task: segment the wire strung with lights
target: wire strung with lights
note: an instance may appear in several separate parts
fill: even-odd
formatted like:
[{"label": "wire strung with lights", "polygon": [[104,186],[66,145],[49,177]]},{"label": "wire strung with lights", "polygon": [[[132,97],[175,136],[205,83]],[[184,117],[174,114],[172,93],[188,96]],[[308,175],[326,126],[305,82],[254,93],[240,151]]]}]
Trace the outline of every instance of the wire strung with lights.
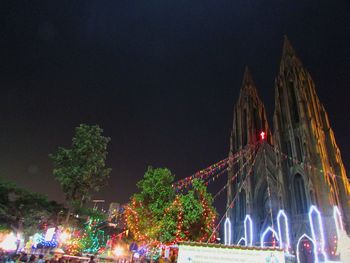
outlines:
[{"label": "wire strung with lights", "polygon": [[211,239],[214,234],[217,230],[219,226],[227,214],[229,210],[233,208],[233,205],[237,198],[240,191],[241,191],[245,184],[247,180],[247,179],[251,174],[253,170],[253,168],[255,164],[256,158],[255,159],[256,155],[255,153],[253,161],[244,179],[241,183],[239,187],[238,188],[237,192],[235,193],[234,197],[228,206],[224,214],[224,216],[222,216],[220,220],[214,229],[211,235],[207,241],[206,243],[208,243]]}]

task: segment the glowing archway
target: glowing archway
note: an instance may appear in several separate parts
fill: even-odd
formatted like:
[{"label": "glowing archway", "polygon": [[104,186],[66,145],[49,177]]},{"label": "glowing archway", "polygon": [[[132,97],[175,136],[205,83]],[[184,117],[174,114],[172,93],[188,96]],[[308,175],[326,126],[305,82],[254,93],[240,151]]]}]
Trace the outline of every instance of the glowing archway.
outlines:
[{"label": "glowing archway", "polygon": [[305,238],[312,242],[313,246],[314,258],[314,263],[318,263],[317,250],[315,241],[310,237],[306,234],[305,233],[298,239],[297,246],[297,256],[296,254],[297,258],[297,263],[300,263],[300,255],[299,246],[302,239]]},{"label": "glowing archway", "polygon": [[[244,226],[245,238],[244,236],[246,246],[252,246],[253,242],[253,231],[252,220],[250,216],[251,215],[246,215],[244,222]],[[249,227],[249,240],[248,238],[247,227]]]},{"label": "glowing archway", "polygon": [[244,237],[241,237],[237,243],[237,245],[240,245],[242,241],[243,243],[244,241],[244,245],[246,245],[246,241]]},{"label": "glowing archway", "polygon": [[229,218],[227,217],[224,224],[224,241],[225,245],[231,245],[231,223]]},{"label": "glowing archway", "polygon": [[[278,212],[277,218],[278,230],[278,232],[280,240],[280,248],[283,249],[283,245],[285,244],[286,245],[284,248],[287,252],[289,250],[290,246],[289,225],[288,227],[288,218],[283,209]],[[285,229],[285,233],[286,234],[282,235],[281,225],[281,223],[280,221],[282,217],[284,219]],[[284,235],[285,241],[286,242],[283,242],[283,237]]]},{"label": "glowing archway", "polygon": [[260,244],[262,248],[266,246],[264,246],[264,241],[265,237],[267,234],[267,233],[271,232],[275,237],[277,240],[278,241],[280,242],[277,232],[272,228],[270,226],[266,228],[266,229],[261,236],[260,240]]},{"label": "glowing archway", "polygon": [[[323,224],[321,214],[317,208],[316,206],[312,205],[310,208],[309,213],[308,213],[311,230],[313,240],[315,241],[317,247],[318,244],[315,231],[315,230],[312,216],[314,212],[316,214],[319,228],[320,238],[320,244],[319,248],[324,258],[324,261],[327,261],[327,256],[325,250],[325,242]],[[316,258],[318,258],[318,255],[316,255]]]}]

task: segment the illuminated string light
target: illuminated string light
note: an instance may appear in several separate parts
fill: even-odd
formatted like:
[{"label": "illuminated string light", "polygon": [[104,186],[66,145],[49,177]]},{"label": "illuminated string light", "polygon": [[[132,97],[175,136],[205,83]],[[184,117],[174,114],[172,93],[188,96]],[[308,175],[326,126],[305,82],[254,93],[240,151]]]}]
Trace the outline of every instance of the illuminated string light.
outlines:
[{"label": "illuminated string light", "polygon": [[288,251],[290,247],[290,239],[288,222],[288,218],[284,211],[285,210],[280,210],[278,213],[277,217],[278,231],[279,236],[280,240],[280,248],[283,249],[283,240],[282,236],[281,225],[280,221],[281,217],[283,217],[285,226],[285,243],[286,245],[285,250]]},{"label": "illuminated string light", "polygon": [[[248,246],[252,246],[253,240],[253,225],[252,220],[249,214],[247,215],[246,216],[244,222],[245,241],[245,245]],[[249,220],[249,239],[248,241],[247,224]]]},{"label": "illuminated string light", "polygon": [[310,237],[306,234],[304,233],[299,239],[297,243],[297,263],[300,263],[300,257],[299,246],[302,239],[305,238],[311,241],[313,245],[314,255],[314,259],[315,259],[314,263],[318,263],[317,250],[316,246],[316,242]]},{"label": "illuminated string light", "polygon": [[231,245],[231,223],[229,217],[227,217],[224,224],[225,235],[224,239],[225,245]]},{"label": "illuminated string light", "polygon": [[242,241],[243,243],[244,241],[244,245],[246,245],[246,239],[243,237],[241,237],[237,243],[237,245],[240,245]]},{"label": "illuminated string light", "polygon": [[[308,212],[309,219],[312,235],[313,240],[315,241],[317,240],[316,237],[315,230],[313,222],[312,214],[315,213],[316,213],[319,227],[320,237],[320,250],[324,258],[324,261],[327,261],[327,256],[325,252],[325,245],[324,232],[321,214],[317,208],[317,207],[313,205],[310,207],[309,214]],[[318,258],[317,254],[316,257],[317,258]]]},{"label": "illuminated string light", "polygon": [[340,232],[344,230],[342,218],[341,213],[338,207],[336,206],[334,206],[333,209],[333,215],[335,223],[338,239],[340,238]]},{"label": "illuminated string light", "polygon": [[269,226],[263,233],[261,236],[260,241],[261,246],[262,248],[266,246],[264,246],[264,242],[265,236],[266,236],[268,232],[272,232],[274,236],[277,240],[278,242],[279,240],[278,235],[276,231],[272,228]]}]

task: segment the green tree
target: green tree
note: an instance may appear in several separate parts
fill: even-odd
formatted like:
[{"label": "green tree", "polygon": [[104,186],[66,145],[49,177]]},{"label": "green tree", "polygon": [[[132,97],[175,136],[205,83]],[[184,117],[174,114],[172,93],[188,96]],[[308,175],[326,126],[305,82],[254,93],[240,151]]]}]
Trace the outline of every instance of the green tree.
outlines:
[{"label": "green tree", "polygon": [[[70,149],[59,147],[57,153],[49,155],[53,162],[53,174],[61,185],[70,208],[75,210],[81,208],[91,197],[93,191],[97,192],[105,185],[112,169],[106,167],[107,146],[111,139],[102,135],[103,130],[98,125],[91,125],[82,124],[75,129],[75,134],[72,140],[72,144]],[[68,212],[67,221],[68,221],[70,212]]]},{"label": "green tree", "polygon": [[63,206],[53,201],[49,201],[46,196],[23,189],[10,182],[0,180],[0,221],[2,226],[8,229],[11,229],[19,233],[23,233],[25,237],[32,235],[39,230],[44,225],[48,225],[58,223],[58,216],[60,212],[64,212],[65,210]]},{"label": "green tree", "polygon": [[207,241],[214,228],[217,213],[212,205],[212,198],[202,181],[196,180],[193,181],[193,188],[186,193],[176,193],[172,186],[174,178],[169,169],[163,168],[156,169],[149,167],[145,174],[143,179],[137,184],[140,192],[133,195],[130,202],[126,207],[125,216],[127,227],[135,241],[145,241],[150,244],[159,242],[167,244],[174,243],[182,240],[201,241]]}]

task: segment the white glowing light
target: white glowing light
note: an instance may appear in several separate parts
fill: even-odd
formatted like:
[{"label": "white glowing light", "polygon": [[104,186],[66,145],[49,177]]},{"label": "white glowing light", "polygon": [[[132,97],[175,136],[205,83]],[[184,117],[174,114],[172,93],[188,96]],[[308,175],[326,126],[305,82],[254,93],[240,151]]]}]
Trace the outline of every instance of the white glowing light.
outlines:
[{"label": "white glowing light", "polygon": [[337,234],[338,240],[340,236],[340,232],[344,230],[343,225],[343,223],[341,213],[338,207],[336,206],[334,206],[333,209],[333,215],[335,223]]},{"label": "white glowing light", "polygon": [[44,240],[47,241],[51,241],[55,232],[55,227],[47,229],[47,232],[46,232]]},{"label": "white glowing light", "polygon": [[[325,252],[325,243],[323,226],[321,214],[317,208],[316,206],[312,205],[310,208],[308,216],[309,216],[309,220],[311,229],[312,237],[316,244],[316,246],[318,242],[316,242],[317,240],[314,227],[312,216],[313,213],[316,213],[319,227],[320,237],[320,250],[324,258],[324,261],[327,261],[327,256]],[[316,257],[317,258],[318,258],[317,254]]]},{"label": "white glowing light", "polygon": [[60,238],[60,242],[64,243],[65,242],[70,239],[71,235],[69,232],[65,231],[61,233],[59,237]]},{"label": "white glowing light", "polygon": [[17,237],[12,233],[11,233],[7,235],[6,236],[2,242],[0,244],[0,248],[6,251],[15,251],[17,248]]},{"label": "white glowing light", "polygon": [[277,241],[279,241],[278,235],[276,231],[272,228],[269,226],[263,233],[261,236],[260,241],[261,246],[263,249],[264,245],[264,241],[265,237],[266,236],[268,232],[272,232],[275,237],[276,237]]},{"label": "white glowing light", "polygon": [[[245,239],[245,242],[246,246],[252,246],[253,240],[253,231],[252,220],[250,216],[251,215],[246,215],[244,222]],[[249,222],[249,238],[248,240],[247,226],[248,220]]]},{"label": "white glowing light", "polygon": [[116,247],[114,250],[114,254],[118,257],[122,255],[123,253],[123,248],[119,247]]},{"label": "white glowing light", "polygon": [[289,233],[288,218],[284,211],[285,210],[280,210],[277,216],[278,232],[280,240],[280,248],[283,249],[283,240],[282,236],[281,225],[280,221],[281,217],[283,217],[285,225],[285,246],[286,244],[285,250],[288,251],[290,247],[290,238]]},{"label": "white glowing light", "polygon": [[246,246],[246,241],[244,237],[241,237],[239,241],[238,240],[237,245],[240,245],[241,241],[242,243],[243,241]]},{"label": "white glowing light", "polygon": [[315,241],[310,237],[306,234],[304,233],[299,239],[297,243],[297,263],[300,263],[300,259],[299,254],[300,254],[299,250],[299,246],[300,242],[303,238],[305,238],[311,241],[313,245],[314,255],[314,259],[315,259],[314,263],[318,263],[317,250]]},{"label": "white glowing light", "polygon": [[224,240],[225,245],[231,245],[231,223],[229,217],[227,217],[224,224],[224,229],[225,233]]}]

